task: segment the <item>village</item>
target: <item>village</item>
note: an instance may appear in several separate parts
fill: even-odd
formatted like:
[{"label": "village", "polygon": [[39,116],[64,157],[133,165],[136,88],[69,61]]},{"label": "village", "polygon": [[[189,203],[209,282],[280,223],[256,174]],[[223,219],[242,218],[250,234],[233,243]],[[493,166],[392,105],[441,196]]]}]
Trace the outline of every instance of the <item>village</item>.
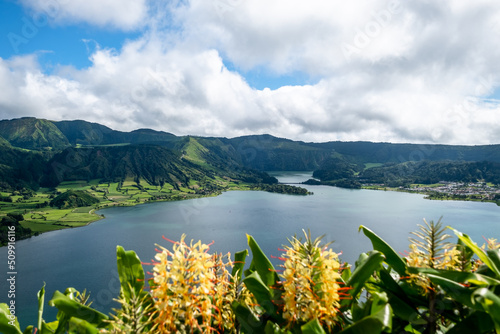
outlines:
[{"label": "village", "polygon": [[462,199],[471,200],[492,201],[496,201],[500,200],[500,187],[497,186],[490,183],[480,182],[454,182],[440,181],[439,183],[431,185],[424,185],[420,184],[407,187],[400,187],[400,190],[405,191],[428,194],[430,199]]}]

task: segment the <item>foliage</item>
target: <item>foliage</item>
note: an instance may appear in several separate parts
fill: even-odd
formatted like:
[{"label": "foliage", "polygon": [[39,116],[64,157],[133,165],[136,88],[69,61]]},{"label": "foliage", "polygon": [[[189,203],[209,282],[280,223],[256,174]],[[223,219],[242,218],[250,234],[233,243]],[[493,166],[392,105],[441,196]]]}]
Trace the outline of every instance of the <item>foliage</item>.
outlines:
[{"label": "foliage", "polygon": [[29,149],[41,150],[48,149],[60,149],[69,146],[68,140],[52,122],[47,120],[30,117],[10,120],[0,120],[0,135],[9,142],[13,146]]},{"label": "foliage", "polygon": [[[500,333],[500,244],[493,239],[481,248],[465,234],[451,229],[458,238],[457,243],[451,243],[441,222],[430,222],[420,226],[410,239],[410,251],[404,258],[375,233],[363,225],[359,228],[372,242],[374,250],[360,255],[354,266],[339,262],[338,255],[318,238],[314,239],[306,232],[303,238],[293,237],[283,249],[281,273],[277,271],[252,236],[248,236],[248,244],[253,258],[245,271],[248,250],[236,253],[232,262],[229,255],[209,254],[210,245],[199,242],[186,243],[184,236],[170,248],[160,246],[154,261],[149,290],[145,285],[145,274],[140,260],[134,252],[117,247],[117,262],[121,288],[118,299],[120,307],[107,316],[91,308],[86,294],[70,288],[63,293],[56,291],[49,304],[59,309],[56,321],[47,323],[43,318],[44,287],[39,292],[39,319],[36,325],[37,333],[290,333],[344,333],[412,333],[416,334],[439,333]],[[16,318],[11,316],[7,304],[0,304],[0,330],[4,333],[22,333]],[[34,328],[30,325],[23,333],[32,333]]]},{"label": "foliage", "polygon": [[320,179],[323,181],[329,181],[345,179],[351,179],[358,173],[362,170],[360,167],[355,164],[348,161],[344,158],[338,157],[333,157],[323,162],[319,169],[314,171],[313,177]]},{"label": "foliage", "polygon": [[16,148],[0,145],[0,187],[11,189],[20,189],[26,187],[37,188],[44,171],[46,162],[46,158],[42,153],[36,152],[29,152]]},{"label": "foliage", "polygon": [[419,162],[407,162],[396,164],[387,164],[383,166],[371,168],[367,169],[359,175],[359,179],[366,183],[385,183],[391,186],[404,186],[410,184],[430,184],[437,183],[441,181],[456,182],[476,182],[479,180],[500,184],[500,165],[498,162],[484,161],[473,162],[455,161],[423,161]]},{"label": "foliage", "polygon": [[117,182],[128,177],[147,180],[150,184],[157,185],[170,184],[174,187],[187,187],[190,181],[214,176],[225,177],[250,183],[277,183],[275,179],[259,171],[282,170],[314,170],[314,176],[325,184],[348,188],[360,188],[360,183],[383,183],[389,186],[402,186],[413,183],[428,184],[440,181],[467,182],[480,180],[500,184],[500,152],[497,145],[477,146],[423,145],[359,142],[306,143],[266,135],[246,136],[234,138],[207,138],[191,136],[176,136],[166,132],[143,129],[127,132],[116,131],[100,124],[81,121],[66,121],[56,122],[28,117],[17,119],[0,121],[0,187],[10,188],[25,187],[36,189],[41,186],[53,187],[64,181],[100,179]]},{"label": "foliage", "polygon": [[50,201],[50,206],[61,208],[69,208],[86,207],[91,206],[100,202],[97,198],[86,192],[81,190],[67,190],[67,191],[57,196]]},{"label": "foliage", "polygon": [[311,193],[307,191],[307,189],[300,187],[290,185],[280,184],[274,184],[270,185],[264,184],[258,184],[256,185],[251,187],[251,189],[261,190],[274,193],[288,194],[301,195],[307,195],[311,194]]},{"label": "foliage", "polygon": [[[32,233],[31,229],[23,227],[19,222],[23,220],[23,215],[14,213],[10,213],[5,216],[1,217],[0,222],[0,246],[7,245],[9,241],[15,241],[23,239],[30,237]],[[8,233],[14,231],[14,237],[11,236],[13,235]]]},{"label": "foliage", "polygon": [[329,181],[319,181],[314,179],[310,179],[302,183],[304,184],[315,185],[325,185],[332,186],[349,189],[361,189],[362,185],[358,180],[354,178],[350,178],[348,179],[344,178],[344,179],[333,180]]}]

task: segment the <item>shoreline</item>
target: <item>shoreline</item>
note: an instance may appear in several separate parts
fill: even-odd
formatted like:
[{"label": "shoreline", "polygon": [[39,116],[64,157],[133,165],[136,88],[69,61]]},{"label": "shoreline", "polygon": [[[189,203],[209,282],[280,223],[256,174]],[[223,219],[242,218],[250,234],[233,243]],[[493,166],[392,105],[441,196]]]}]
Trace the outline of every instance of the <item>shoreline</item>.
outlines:
[{"label": "shoreline", "polygon": [[402,192],[404,193],[424,195],[423,199],[434,201],[455,201],[472,202],[489,203],[493,203],[500,207],[500,201],[491,199],[486,199],[464,198],[454,197],[454,195],[446,194],[441,198],[433,198],[429,192],[417,191],[408,190],[396,188],[387,187],[383,187],[363,186],[361,189],[367,190],[384,191]]},{"label": "shoreline", "polygon": [[[169,202],[174,202],[187,200],[194,199],[210,197],[216,197],[220,195],[225,191],[212,195],[202,195],[194,197],[187,198],[175,199],[154,200],[138,203],[122,203],[106,204],[97,208],[95,208],[89,211],[89,215],[95,215],[96,219],[88,221],[80,222],[85,224],[77,226],[72,226],[60,224],[51,224],[54,226],[61,226],[61,228],[51,230],[43,231],[38,231],[28,237],[18,239],[15,241],[19,241],[29,239],[47,233],[69,229],[82,228],[90,225],[91,224],[106,218],[104,214],[100,214],[96,212],[102,210],[119,207],[133,207],[139,205],[154,203]],[[251,189],[230,189],[229,191],[245,191]],[[2,245],[0,248],[6,247],[8,245]]]},{"label": "shoreline", "polygon": [[[28,237],[17,239],[18,241],[32,238],[46,233],[68,229],[79,228],[88,226],[93,223],[106,218],[104,214],[98,213],[99,211],[111,208],[122,207],[133,207],[139,205],[168,202],[176,202],[195,199],[213,197],[219,196],[228,191],[258,191],[271,192],[262,187],[259,189],[250,185],[245,185],[242,187],[225,189],[217,191],[211,194],[189,194],[189,197],[183,196],[173,199],[169,198],[163,199],[157,199],[138,202],[115,202],[103,204],[89,210],[88,214],[95,217],[95,219],[82,221],[72,221],[72,223],[82,223],[82,225],[74,226],[57,223],[49,224],[53,226],[59,226],[62,228],[58,228],[44,231],[37,231]],[[43,223],[33,222],[36,224],[45,224]],[[72,212],[77,209],[79,208],[73,208]],[[0,248],[7,246],[3,244]],[[293,196],[297,194],[289,193]],[[284,195],[288,193],[280,193]],[[20,224],[25,221],[24,219]]]},{"label": "shoreline", "polygon": [[[74,226],[58,223],[50,224],[53,226],[59,226],[62,228],[57,228],[50,230],[34,232],[30,237],[19,239],[17,240],[25,240],[49,232],[88,226],[95,222],[106,218],[104,214],[97,212],[108,208],[125,207],[131,207],[151,203],[174,202],[200,198],[215,197],[219,196],[228,191],[267,191],[264,189],[257,189],[249,187],[240,187],[221,190],[208,195],[204,195],[188,194],[191,196],[178,197],[174,199],[154,199],[136,203],[134,202],[115,202],[103,204],[89,210],[88,214],[95,217],[95,219],[83,221],[72,221],[72,223],[82,223],[82,225]],[[441,201],[457,201],[470,202],[493,203],[500,207],[500,201],[483,199],[465,198],[456,198],[447,194],[441,198],[433,198],[429,192],[407,190],[398,188],[384,187],[367,186],[363,185],[360,189],[350,189],[353,190],[366,190],[387,191],[400,192],[414,194],[424,195],[423,199]],[[36,224],[42,224],[44,223],[33,222]],[[337,187],[344,189],[348,189],[350,188]],[[2,245],[1,248],[8,245]],[[282,183],[286,185],[288,183]],[[73,208],[74,210],[78,208]]]}]

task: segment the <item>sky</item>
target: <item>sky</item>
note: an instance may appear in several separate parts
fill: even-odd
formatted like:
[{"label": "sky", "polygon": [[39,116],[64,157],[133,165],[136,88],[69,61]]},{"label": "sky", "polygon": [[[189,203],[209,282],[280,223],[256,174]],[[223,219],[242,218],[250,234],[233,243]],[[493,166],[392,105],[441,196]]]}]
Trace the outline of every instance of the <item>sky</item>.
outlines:
[{"label": "sky", "polygon": [[255,134],[267,134],[297,140],[321,142],[334,140],[478,145],[476,144],[500,144],[500,1],[496,0],[341,0],[4,0],[0,0],[0,120],[30,116],[57,121],[80,119],[103,124],[117,130],[128,131],[144,127],[176,134],[227,137]]}]

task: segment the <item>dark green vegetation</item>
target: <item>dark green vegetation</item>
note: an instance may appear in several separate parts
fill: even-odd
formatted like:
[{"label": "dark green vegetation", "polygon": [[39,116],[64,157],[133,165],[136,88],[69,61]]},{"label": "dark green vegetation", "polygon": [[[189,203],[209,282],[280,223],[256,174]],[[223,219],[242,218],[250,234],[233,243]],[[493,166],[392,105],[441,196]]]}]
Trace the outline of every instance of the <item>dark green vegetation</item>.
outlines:
[{"label": "dark green vegetation", "polygon": [[53,122],[47,120],[31,118],[20,118],[22,119],[6,120],[0,121],[0,135],[5,139],[13,146],[27,149],[38,150],[43,150],[60,149],[68,146],[69,143],[66,137],[61,133]]},{"label": "dark green vegetation", "polygon": [[31,237],[32,233],[31,229],[23,227],[20,223],[20,221],[23,221],[23,215],[18,213],[10,213],[5,216],[1,217],[0,222],[0,246],[6,245],[8,240],[8,232],[12,230],[13,226],[15,233],[15,240],[20,240],[26,238]]},{"label": "dark green vegetation", "polygon": [[290,185],[274,184],[258,184],[250,188],[252,189],[261,190],[269,192],[286,194],[303,195],[307,195],[312,194],[305,189],[300,187]]},{"label": "dark green vegetation", "polygon": [[[148,264],[141,261],[135,252],[117,246],[117,270],[120,283],[118,306],[109,316],[92,308],[90,295],[69,287],[65,292],[55,291],[48,305],[58,309],[57,318],[49,322],[44,317],[45,284],[38,293],[38,322],[22,331],[14,311],[7,302],[0,304],[0,330],[6,334],[38,333],[42,334],[59,333],[81,334],[116,333],[174,333],[251,334],[255,333],[284,334],[380,334],[384,333],[451,334],[467,333],[492,334],[500,332],[500,244],[490,238],[483,247],[479,247],[469,236],[432,221],[419,226],[409,239],[410,251],[404,257],[369,228],[360,225],[359,230],[371,241],[373,250],[360,254],[355,264],[341,263],[337,255],[319,238],[314,239],[304,231],[305,239],[294,237],[282,249],[281,270],[277,270],[252,236],[247,235],[248,249],[244,249],[233,255],[209,254],[209,246],[200,242],[187,244],[183,236],[179,242],[172,241],[172,247],[157,246],[157,261]],[[452,231],[456,238],[454,243],[447,231]],[[154,270],[144,270],[143,266],[154,266]]]},{"label": "dark green vegetation", "polygon": [[268,135],[245,136],[236,138],[208,138],[188,136],[179,137],[165,132],[143,129],[127,132],[116,131],[100,124],[83,121],[68,121],[54,122],[32,118],[0,121],[0,173],[2,182],[12,186],[50,186],[63,181],[81,179],[85,180],[107,178],[115,180],[125,175],[145,179],[153,184],[185,178],[180,173],[190,169],[193,177],[198,172],[204,174],[208,171],[245,175],[250,169],[264,171],[288,170],[315,171],[314,177],[322,181],[357,180],[363,183],[392,183],[397,184],[434,182],[439,179],[454,181],[483,181],[497,183],[499,179],[496,170],[500,161],[500,145],[467,146],[397,144],[362,142],[342,142],[308,143],[279,138]]},{"label": "dark green vegetation", "polygon": [[[441,181],[458,182],[483,182],[494,185],[500,183],[500,145],[472,146],[423,145],[361,142],[343,142],[309,143],[262,135],[225,138],[178,136],[169,133],[147,129],[124,132],[114,130],[102,125],[79,120],[55,122],[33,118],[0,121],[0,215],[15,212],[22,212],[24,216],[23,226],[35,232],[42,232],[60,228],[83,225],[100,218],[93,210],[112,205],[132,205],[152,201],[175,200],[217,195],[223,191],[237,189],[257,189],[281,193],[304,194],[306,190],[278,184],[276,179],[263,171],[314,171],[314,179],[305,182],[309,184],[321,184],[349,188],[371,187],[375,188],[412,187],[416,184],[433,184]],[[68,190],[82,190],[99,201],[75,200],[63,201],[51,207],[48,202]],[[430,198],[441,198],[447,194],[429,194]],[[487,199],[496,200],[494,194]]]},{"label": "dark green vegetation", "polygon": [[50,201],[49,205],[61,209],[74,208],[91,206],[95,204],[100,203],[99,199],[84,191],[80,190],[67,190],[67,191],[57,196]]},{"label": "dark green vegetation", "polygon": [[178,137],[168,133],[144,129],[128,132],[115,131],[99,124],[82,121],[54,122],[33,118],[0,121],[0,216],[15,212],[21,212],[23,216],[22,225],[34,233],[85,225],[102,217],[93,213],[98,209],[109,206],[138,204],[153,201],[178,200],[219,194],[223,191],[256,189],[261,190],[270,185],[269,191],[295,194],[308,192],[303,189],[277,184],[277,179],[242,163],[240,148],[234,146],[224,138]]},{"label": "dark green vegetation", "polygon": [[398,164],[388,164],[384,166],[371,168],[361,173],[359,177],[364,183],[386,183],[392,186],[402,186],[410,184],[430,184],[437,183],[441,181],[456,182],[477,182],[479,180],[496,184],[500,184],[500,163],[483,161],[482,162],[432,161],[423,161],[421,162],[409,162]]}]

